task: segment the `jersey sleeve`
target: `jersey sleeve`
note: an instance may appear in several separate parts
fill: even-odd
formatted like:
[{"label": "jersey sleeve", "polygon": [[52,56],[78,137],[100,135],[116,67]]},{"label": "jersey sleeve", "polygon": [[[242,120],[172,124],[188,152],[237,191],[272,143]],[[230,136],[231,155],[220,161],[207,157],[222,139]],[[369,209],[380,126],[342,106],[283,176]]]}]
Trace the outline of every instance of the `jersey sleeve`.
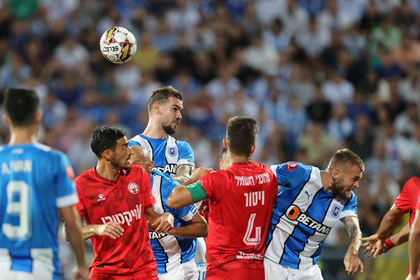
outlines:
[{"label": "jersey sleeve", "polygon": [[137,142],[130,139],[128,142],[129,147],[135,146],[139,146],[141,145]]},{"label": "jersey sleeve", "polygon": [[68,206],[75,205],[79,201],[76,193],[75,186],[73,181],[74,177],[74,173],[69,160],[68,160],[67,156],[61,153],[57,153],[58,158],[59,162],[57,167],[56,176],[56,186],[55,184],[56,190],[56,206],[59,208],[67,207]]},{"label": "jersey sleeve", "polygon": [[[178,217],[187,222],[191,220],[196,213],[197,211],[197,207],[194,203],[192,204],[187,206],[179,209],[175,209],[169,208],[172,212],[178,216]],[[165,194],[165,201],[167,201],[167,199],[172,192],[172,191],[176,186],[180,185],[180,183],[169,176],[166,176],[166,174],[162,174],[163,186],[164,186]]]},{"label": "jersey sleeve", "polygon": [[204,176],[200,179],[198,180],[204,189],[208,198],[212,201],[215,201],[220,200],[219,199],[222,194],[223,185],[228,183],[228,178],[222,174],[226,174],[226,171],[216,171],[209,173]]},{"label": "jersey sleeve", "polygon": [[183,164],[195,166],[194,154],[192,149],[188,142],[180,141],[178,143],[179,155],[177,164],[179,165],[183,165]]},{"label": "jersey sleeve", "polygon": [[355,192],[351,191],[351,197],[349,201],[345,204],[339,218],[341,219],[345,217],[350,216],[358,217],[357,210],[358,206],[357,197],[354,193]]},{"label": "jersey sleeve", "polygon": [[79,215],[81,218],[85,217],[86,211],[85,212],[85,207],[83,201],[83,193],[81,189],[80,179],[81,180],[82,180],[81,177],[77,177],[79,178],[76,178],[75,182],[77,190],[77,194],[78,194],[79,201],[76,205],[76,210],[78,211]]},{"label": "jersey sleeve", "polygon": [[396,208],[402,212],[407,213],[411,210],[411,207],[413,199],[412,197],[414,192],[412,190],[413,187],[417,187],[412,177],[404,186],[401,192],[398,196],[395,201],[395,204]]},{"label": "jersey sleeve", "polygon": [[305,165],[301,163],[293,162],[288,162],[278,165],[274,165],[270,167],[274,174],[277,178],[279,188],[279,192],[286,188],[291,188],[302,187],[308,180],[310,176],[311,172],[311,167]]}]

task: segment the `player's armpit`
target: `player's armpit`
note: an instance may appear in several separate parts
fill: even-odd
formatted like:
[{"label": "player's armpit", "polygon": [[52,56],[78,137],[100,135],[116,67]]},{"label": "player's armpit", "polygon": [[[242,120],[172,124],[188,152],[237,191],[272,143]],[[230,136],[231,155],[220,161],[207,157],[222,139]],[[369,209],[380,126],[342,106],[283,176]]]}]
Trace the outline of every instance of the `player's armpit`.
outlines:
[{"label": "player's armpit", "polygon": [[173,179],[176,180],[182,184],[188,180],[191,176],[192,175],[194,170],[194,166],[186,164],[182,164],[178,166],[176,171],[176,175],[172,176]]}]

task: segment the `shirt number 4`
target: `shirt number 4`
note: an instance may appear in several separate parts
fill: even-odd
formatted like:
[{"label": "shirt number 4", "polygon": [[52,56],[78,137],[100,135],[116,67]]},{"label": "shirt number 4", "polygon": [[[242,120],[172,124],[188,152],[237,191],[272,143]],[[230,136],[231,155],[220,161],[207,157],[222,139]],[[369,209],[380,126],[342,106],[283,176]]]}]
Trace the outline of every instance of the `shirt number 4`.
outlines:
[{"label": "shirt number 4", "polygon": [[249,219],[248,222],[247,230],[243,239],[243,241],[246,245],[250,246],[254,246],[256,247],[260,244],[261,240],[261,227],[255,227],[255,236],[253,237],[251,237],[254,230],[254,222],[256,215],[256,213],[252,213],[254,214],[251,214]]}]

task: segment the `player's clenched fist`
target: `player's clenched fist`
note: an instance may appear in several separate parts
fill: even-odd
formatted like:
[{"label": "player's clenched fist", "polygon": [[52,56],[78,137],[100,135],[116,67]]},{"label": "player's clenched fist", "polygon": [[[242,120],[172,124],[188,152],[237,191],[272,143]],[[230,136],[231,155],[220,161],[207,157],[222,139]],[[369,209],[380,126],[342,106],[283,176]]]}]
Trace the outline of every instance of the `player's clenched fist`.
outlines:
[{"label": "player's clenched fist", "polygon": [[99,236],[107,236],[114,239],[121,237],[123,234],[124,230],[121,226],[121,223],[108,222],[108,223],[100,225],[96,225],[95,230],[95,234]]},{"label": "player's clenched fist", "polygon": [[153,222],[152,227],[156,227],[156,229],[154,231],[158,233],[168,233],[173,229],[174,225],[174,218],[171,213],[167,212],[165,212],[162,216],[158,217],[154,223]]}]

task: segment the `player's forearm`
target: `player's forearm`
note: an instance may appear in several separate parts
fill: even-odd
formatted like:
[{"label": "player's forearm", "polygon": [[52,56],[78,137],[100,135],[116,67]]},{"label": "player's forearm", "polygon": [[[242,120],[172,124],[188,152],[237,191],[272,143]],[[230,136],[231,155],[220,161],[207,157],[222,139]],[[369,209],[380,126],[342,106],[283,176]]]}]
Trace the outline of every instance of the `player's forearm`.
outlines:
[{"label": "player's forearm", "polygon": [[97,235],[97,227],[100,225],[87,225],[82,227],[82,236],[84,240],[85,240]]},{"label": "player's forearm", "polygon": [[176,175],[172,176],[173,179],[181,183],[182,184],[186,182],[187,180],[188,182],[189,177],[182,175]]},{"label": "player's forearm", "polygon": [[408,241],[410,232],[410,227],[408,222],[407,224],[396,233],[391,236],[390,238],[395,247],[402,244]]},{"label": "player's forearm", "polygon": [[67,223],[65,230],[66,232],[67,237],[69,240],[71,244],[75,254],[78,266],[81,268],[86,268],[85,255],[85,249],[84,240],[82,237],[82,228],[80,220],[77,220],[72,223]]},{"label": "player's forearm", "polygon": [[346,231],[348,234],[348,251],[353,253],[354,254],[358,254],[359,249],[362,244],[361,240],[360,239],[362,236],[362,234],[359,226],[358,219],[354,217],[345,217],[345,227]]},{"label": "player's forearm", "polygon": [[184,164],[179,166],[178,167],[176,171],[176,175],[171,177],[182,184],[184,184],[190,178],[194,170],[194,167],[191,165]]},{"label": "player's forearm", "polygon": [[166,220],[171,214],[168,212],[163,213],[165,214],[161,214],[159,213],[154,211],[154,213],[148,215],[147,218],[148,227],[152,230],[155,230],[157,227],[157,225],[154,225],[154,224],[158,218],[162,217],[163,216]]},{"label": "player's forearm", "polygon": [[189,238],[207,237],[208,233],[208,227],[206,223],[205,223],[197,222],[199,223],[195,223],[182,227],[175,227],[173,231],[170,233],[178,237]]},{"label": "player's forearm", "polygon": [[418,246],[420,243],[420,228],[416,228],[413,224],[413,227],[410,233],[409,240],[409,249],[410,263],[411,271],[413,275],[418,271],[418,267],[420,256],[420,246]]},{"label": "player's forearm", "polygon": [[383,240],[387,238],[389,234],[397,225],[400,221],[404,213],[400,211],[394,206],[393,206],[386,214],[382,220],[377,232],[379,238]]}]

